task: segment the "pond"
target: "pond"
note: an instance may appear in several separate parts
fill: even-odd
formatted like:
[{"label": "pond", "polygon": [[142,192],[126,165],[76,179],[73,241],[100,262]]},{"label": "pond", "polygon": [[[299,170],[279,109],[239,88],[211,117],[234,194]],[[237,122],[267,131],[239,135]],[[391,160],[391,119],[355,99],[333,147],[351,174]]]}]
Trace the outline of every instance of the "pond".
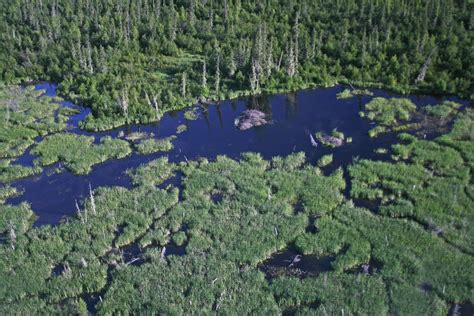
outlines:
[{"label": "pond", "polygon": [[[131,186],[131,180],[125,173],[127,169],[133,168],[162,156],[167,155],[170,162],[177,162],[204,157],[212,159],[219,155],[226,155],[232,158],[238,158],[242,152],[258,152],[266,159],[279,155],[283,156],[296,152],[304,151],[308,161],[314,165],[323,155],[333,154],[333,162],[322,170],[328,174],[340,166],[346,166],[358,158],[368,158],[382,160],[390,159],[388,154],[382,155],[374,153],[377,148],[387,148],[396,141],[396,134],[392,133],[383,134],[376,138],[370,138],[367,131],[373,127],[368,120],[361,118],[358,114],[362,107],[374,97],[401,97],[383,90],[371,90],[375,96],[356,96],[350,99],[338,100],[335,95],[343,90],[344,86],[301,91],[297,93],[254,97],[221,102],[219,104],[195,107],[199,118],[191,122],[184,118],[184,111],[170,112],[164,115],[160,122],[153,124],[132,125],[104,132],[88,132],[80,130],[77,124],[91,113],[89,109],[77,106],[67,101],[60,102],[63,106],[79,108],[80,112],[69,119],[69,132],[95,137],[96,141],[107,135],[117,138],[121,135],[139,131],[154,134],[157,139],[176,134],[177,127],[182,124],[187,125],[187,130],[179,134],[174,141],[174,148],[171,152],[146,155],[135,153],[125,158],[107,161],[93,167],[92,172],[84,176],[77,176],[64,169],[61,173],[53,173],[54,166],[46,167],[41,174],[16,181],[12,185],[24,192],[21,196],[8,199],[8,203],[17,204],[27,200],[38,217],[35,225],[56,224],[65,216],[70,216],[76,212],[75,203],[89,194],[89,183],[93,189],[102,186]],[[272,124],[256,127],[243,131],[235,128],[234,119],[247,109],[257,109],[267,114],[272,120]],[[325,147],[320,144],[316,147],[312,146],[309,135],[319,131],[329,133],[335,128],[353,139],[352,143],[336,148]],[[423,95],[408,96],[418,107],[439,103],[441,99]],[[56,96],[56,85],[43,83],[36,85],[36,89],[43,89],[48,96]],[[31,165],[36,157],[27,152],[16,161],[23,165]],[[453,97],[447,99],[467,104]],[[425,135],[429,138],[435,135]]]}]

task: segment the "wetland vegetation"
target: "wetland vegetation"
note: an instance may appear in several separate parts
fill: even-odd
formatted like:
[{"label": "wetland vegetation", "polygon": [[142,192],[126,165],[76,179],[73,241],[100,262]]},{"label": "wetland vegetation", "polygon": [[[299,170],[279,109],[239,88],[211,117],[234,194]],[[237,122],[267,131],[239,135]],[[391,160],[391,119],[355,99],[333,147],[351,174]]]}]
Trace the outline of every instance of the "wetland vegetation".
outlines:
[{"label": "wetland vegetation", "polygon": [[[17,0],[0,2],[0,238],[0,315],[224,314],[317,315],[469,315],[474,299],[474,134],[472,42],[473,4],[466,0],[317,1],[175,0],[108,1]],[[37,84],[36,80],[47,80],[56,84]]]},{"label": "wetland vegetation", "polygon": [[44,91],[40,90],[36,90],[32,87],[23,88],[18,86],[8,85],[0,85],[0,98],[1,102],[0,111],[1,120],[0,129],[0,181],[5,183],[41,172],[40,166],[23,166],[15,163],[15,160],[40,141],[45,136],[66,130],[68,118],[75,112],[64,110],[58,102],[62,99],[42,96]]},{"label": "wetland vegetation", "polygon": [[59,162],[64,163],[66,168],[77,174],[85,174],[90,172],[92,166],[108,159],[114,158],[116,159],[125,157],[131,153],[131,149],[129,143],[125,141],[111,138],[107,136],[100,139],[100,144],[94,144],[94,137],[90,137],[73,134],[65,133],[63,134],[58,134],[47,137],[34,148],[31,153],[38,156],[39,164],[44,166]]},{"label": "wetland vegetation", "polygon": [[173,147],[172,141],[177,137],[173,135],[167,138],[161,139],[157,139],[151,138],[143,140],[139,143],[136,146],[138,152],[142,154],[149,154],[159,152],[165,152],[169,151],[174,148]]},{"label": "wetland vegetation", "polygon": [[[472,232],[474,199],[471,178],[473,164],[474,116],[471,108],[458,113],[451,132],[429,141],[404,133],[392,148],[393,162],[360,160],[349,166],[350,196],[343,196],[348,182],[340,168],[328,173],[308,163],[304,152],[266,160],[256,153],[244,153],[238,161],[221,155],[211,161],[204,159],[173,164],[163,157],[128,171],[134,187],[107,187],[90,190],[86,199],[77,204],[77,214],[57,226],[32,227],[35,215],[27,203],[17,205],[1,204],[0,220],[2,268],[0,278],[5,281],[1,289],[2,313],[87,313],[92,309],[100,314],[139,313],[148,310],[169,314],[196,313],[280,313],[288,311],[300,313],[355,314],[423,314],[446,315],[452,303],[462,303],[472,299],[474,265]],[[293,256],[268,276],[267,259],[294,248]],[[366,209],[353,204],[361,198],[376,202],[375,209]],[[319,165],[323,167],[332,162],[333,155],[321,157]],[[325,260],[316,272],[305,272],[319,261]],[[10,188],[4,187],[2,196],[16,193]],[[180,180],[175,184],[168,182],[178,175]],[[312,262],[299,266],[300,260]]]}]

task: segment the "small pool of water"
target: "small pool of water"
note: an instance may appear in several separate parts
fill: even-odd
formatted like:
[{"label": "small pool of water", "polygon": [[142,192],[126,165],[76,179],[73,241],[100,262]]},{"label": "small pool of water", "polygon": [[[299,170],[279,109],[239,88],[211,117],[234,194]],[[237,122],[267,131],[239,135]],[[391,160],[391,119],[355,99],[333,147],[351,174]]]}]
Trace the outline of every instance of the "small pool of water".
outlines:
[{"label": "small pool of water", "polygon": [[[79,108],[81,112],[71,117],[68,123],[70,132],[95,137],[96,141],[107,135],[113,137],[139,131],[153,134],[158,138],[175,135],[178,125],[183,124],[189,128],[173,141],[175,147],[171,152],[142,155],[135,153],[123,159],[111,160],[95,166],[90,174],[83,176],[76,176],[66,170],[58,174],[51,172],[51,167],[46,167],[42,174],[14,182],[13,185],[23,191],[23,195],[9,199],[8,203],[17,204],[27,200],[38,217],[36,225],[57,224],[63,216],[69,216],[75,213],[75,201],[88,196],[89,182],[93,189],[102,186],[118,186],[131,187],[131,182],[125,171],[165,155],[172,163],[203,157],[213,159],[218,155],[226,155],[232,158],[239,158],[242,152],[257,152],[267,159],[277,155],[286,155],[301,151],[305,152],[308,161],[313,164],[322,156],[328,154],[334,154],[333,164],[323,169],[327,174],[340,166],[346,166],[358,158],[389,159],[389,155],[380,155],[373,152],[380,147],[387,148],[396,141],[396,135],[392,133],[384,134],[374,139],[368,137],[368,131],[374,125],[357,115],[364,105],[374,97],[400,97],[395,94],[381,90],[371,90],[375,96],[357,96],[350,99],[338,100],[335,95],[344,89],[344,86],[301,91],[296,93],[254,97],[222,102],[217,105],[198,107],[199,118],[194,121],[184,120],[184,111],[166,113],[160,122],[153,124],[138,124],[98,133],[81,131],[77,124],[90,113],[90,109],[78,106],[66,101],[59,102],[64,106]],[[273,123],[243,131],[238,130],[234,125],[234,119],[247,109],[257,109],[272,117]],[[312,147],[308,133],[319,132],[329,133],[336,128],[354,141],[339,148],[331,148],[322,146]],[[407,97],[420,107],[442,101],[432,96],[414,95]],[[36,84],[36,89],[44,89],[47,96],[56,96],[56,86],[48,83]],[[28,152],[17,160],[18,164],[31,165],[35,157]],[[468,104],[453,97],[448,99]]]},{"label": "small pool of water", "polygon": [[324,272],[328,272],[332,270],[332,266],[331,263],[337,258],[334,256],[327,256],[305,255],[299,253],[294,249],[290,248],[282,252],[273,255],[259,266],[260,270],[265,273],[266,278],[270,280],[281,275],[290,275],[303,278],[309,276],[315,276]]}]

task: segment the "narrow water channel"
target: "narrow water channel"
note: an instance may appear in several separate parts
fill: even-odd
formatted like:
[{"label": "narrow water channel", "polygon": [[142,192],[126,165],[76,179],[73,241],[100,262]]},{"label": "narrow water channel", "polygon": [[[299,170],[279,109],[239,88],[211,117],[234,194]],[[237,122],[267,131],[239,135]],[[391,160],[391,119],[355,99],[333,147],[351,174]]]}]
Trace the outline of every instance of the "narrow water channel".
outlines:
[{"label": "narrow water channel", "polygon": [[[135,153],[123,159],[107,161],[95,166],[90,174],[83,176],[74,175],[66,170],[59,173],[51,173],[52,167],[46,167],[41,174],[14,182],[12,185],[23,191],[23,195],[9,199],[8,203],[17,204],[27,200],[38,217],[35,225],[56,224],[65,216],[75,213],[75,200],[79,200],[87,196],[90,182],[92,188],[103,186],[131,186],[131,182],[125,171],[162,156],[167,156],[172,163],[203,157],[213,159],[218,155],[226,155],[232,158],[238,158],[242,152],[259,152],[264,158],[304,151],[309,162],[314,164],[322,155],[334,154],[334,162],[323,170],[328,173],[341,166],[345,166],[359,158],[366,158],[382,160],[388,159],[389,155],[376,154],[374,150],[381,147],[388,148],[396,141],[396,135],[392,133],[385,134],[373,139],[368,136],[368,130],[373,127],[369,121],[359,117],[362,107],[374,97],[401,97],[383,90],[371,90],[375,96],[357,96],[350,99],[338,100],[335,95],[346,87],[336,85],[335,87],[301,91],[297,93],[255,97],[221,102],[220,104],[198,107],[199,118],[193,122],[184,119],[184,111],[168,112],[159,123],[126,126],[109,131],[96,133],[83,131],[78,127],[78,123],[91,113],[89,109],[75,105],[67,101],[60,102],[64,106],[78,108],[80,113],[72,116],[69,121],[68,132],[89,136],[94,136],[97,142],[102,137],[108,135],[116,138],[120,135],[138,131],[152,133],[158,138],[174,135],[179,124],[184,124],[189,128],[174,140],[174,148],[171,152],[146,155]],[[322,146],[312,147],[308,133],[319,132],[330,133],[335,127],[354,141],[339,148],[331,148]],[[257,109],[272,117],[272,124],[241,131],[234,126],[234,119],[247,109]],[[414,95],[408,97],[419,107],[438,103],[443,100],[430,96]],[[36,84],[36,89],[45,91],[46,96],[56,96],[56,86],[48,83]],[[31,165],[36,157],[27,152],[15,161],[23,165]],[[448,99],[467,104],[467,103],[452,97]]]}]

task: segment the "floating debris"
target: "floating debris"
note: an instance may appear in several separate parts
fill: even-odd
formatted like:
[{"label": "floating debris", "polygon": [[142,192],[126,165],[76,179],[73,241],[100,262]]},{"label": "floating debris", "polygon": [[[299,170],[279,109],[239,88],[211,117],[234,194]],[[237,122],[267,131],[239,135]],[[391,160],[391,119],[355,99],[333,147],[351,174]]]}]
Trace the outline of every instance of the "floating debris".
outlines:
[{"label": "floating debris", "polygon": [[375,94],[374,93],[366,89],[355,89],[352,87],[353,90],[348,89],[344,89],[344,90],[340,92],[336,95],[337,99],[348,99],[358,95],[363,96],[372,96]]},{"label": "floating debris", "polygon": [[318,144],[317,143],[313,136],[310,134],[309,133],[311,144],[313,147],[317,147]]}]

